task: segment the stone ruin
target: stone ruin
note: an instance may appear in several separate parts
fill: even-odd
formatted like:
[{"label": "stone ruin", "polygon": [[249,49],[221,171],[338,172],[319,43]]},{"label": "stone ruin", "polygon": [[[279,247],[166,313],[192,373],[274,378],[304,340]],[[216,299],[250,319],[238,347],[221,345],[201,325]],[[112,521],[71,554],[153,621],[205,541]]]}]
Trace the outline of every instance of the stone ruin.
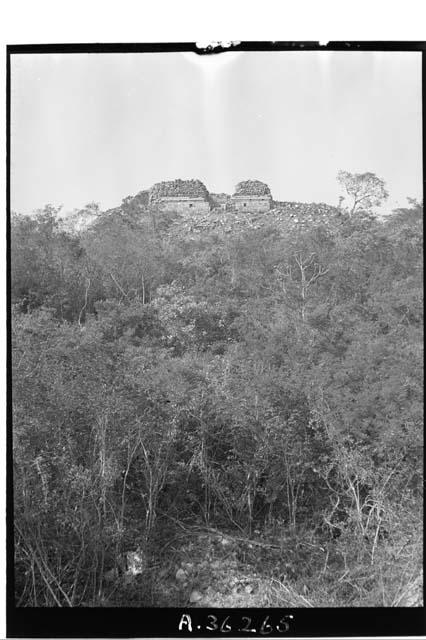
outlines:
[{"label": "stone ruin", "polygon": [[239,182],[236,186],[234,195],[232,195],[231,202],[236,211],[266,212],[270,210],[272,206],[272,196],[268,185],[258,180],[248,180]]},{"label": "stone ruin", "polygon": [[225,194],[210,194],[204,184],[199,180],[178,180],[157,183],[149,190],[149,205],[165,211],[184,213],[205,213],[214,208],[228,208],[235,211],[265,212],[270,210],[272,206],[272,196],[268,185],[258,180],[247,180],[239,182],[236,186],[234,194],[230,198]]},{"label": "stone ruin", "polygon": [[157,207],[163,211],[177,212],[182,213],[204,213],[209,212],[211,207],[210,203],[209,192],[203,183],[199,180],[178,180],[161,182],[156,184],[150,189],[149,200],[149,205],[153,207]]},{"label": "stone ruin", "polygon": [[[238,183],[232,196],[225,193],[209,193],[204,183],[196,179],[186,180],[179,179],[171,181],[166,181],[155,184],[148,190],[137,195],[146,198],[149,208],[166,213],[178,213],[178,217],[170,220],[170,233],[179,233],[184,230],[188,234],[197,234],[207,231],[217,231],[223,233],[230,233],[236,228],[258,229],[276,224],[284,232],[296,229],[303,230],[320,225],[333,226],[342,222],[342,212],[340,208],[322,203],[307,203],[275,201],[267,184],[258,180],[246,180]],[[130,205],[134,200],[130,198]]]}]

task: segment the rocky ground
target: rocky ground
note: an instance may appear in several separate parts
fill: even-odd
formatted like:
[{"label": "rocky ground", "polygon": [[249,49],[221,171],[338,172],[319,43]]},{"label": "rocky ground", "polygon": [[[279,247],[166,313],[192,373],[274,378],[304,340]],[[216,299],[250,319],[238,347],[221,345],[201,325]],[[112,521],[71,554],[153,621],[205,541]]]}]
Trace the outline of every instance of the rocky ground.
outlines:
[{"label": "rocky ground", "polygon": [[[171,602],[179,602],[181,606],[226,608],[227,607],[263,607],[270,606],[271,599],[279,598],[282,606],[292,606],[307,607],[312,606],[308,599],[296,592],[277,578],[265,577],[262,572],[244,560],[241,542],[234,538],[216,532],[203,532],[179,550],[180,562],[160,571],[160,575],[167,587],[163,594],[164,600]],[[246,549],[249,553],[254,551],[255,544],[249,542]]]},{"label": "rocky ground", "polygon": [[335,207],[321,203],[298,203],[286,202],[276,204],[269,212],[229,211],[222,209],[214,209],[208,213],[194,215],[183,213],[176,217],[168,228],[168,234],[175,237],[181,233],[187,236],[196,236],[206,232],[231,233],[238,229],[244,230],[265,228],[272,225],[276,226],[284,232],[296,228],[301,230],[314,226],[322,225],[331,226],[340,224],[342,216],[340,211]]},{"label": "rocky ground", "polygon": [[364,577],[362,567],[350,575],[342,568],[326,576],[325,569],[338,549],[327,548],[301,541],[289,540],[282,545],[262,542],[254,535],[249,539],[211,529],[193,527],[172,538],[163,553],[156,557],[154,562],[132,576],[127,572],[106,588],[103,600],[97,606],[238,608],[267,608],[280,607],[297,608],[359,606],[384,606],[417,607],[423,604],[423,575],[410,569],[401,584],[396,584],[389,593],[379,593],[373,585],[369,586],[368,576]]},{"label": "rocky ground", "polygon": [[203,607],[224,608],[313,607],[308,590],[302,580],[293,580],[292,563],[281,547],[254,539],[241,538],[214,530],[192,528],[174,538],[165,551],[156,558],[152,564],[133,577],[127,573],[108,587],[99,606]]}]

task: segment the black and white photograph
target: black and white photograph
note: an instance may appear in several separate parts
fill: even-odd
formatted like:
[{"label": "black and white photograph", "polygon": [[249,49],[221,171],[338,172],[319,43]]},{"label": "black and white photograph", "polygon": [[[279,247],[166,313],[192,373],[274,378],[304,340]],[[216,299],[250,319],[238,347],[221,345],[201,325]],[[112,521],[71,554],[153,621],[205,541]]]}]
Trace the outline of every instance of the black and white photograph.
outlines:
[{"label": "black and white photograph", "polygon": [[[40,51],[16,47],[10,52],[10,183],[11,475],[13,487],[13,600],[15,608],[174,608],[186,611],[181,623],[187,632],[198,609],[206,609],[203,630],[283,636],[291,629],[292,611],[316,609],[423,608],[423,229],[422,50],[379,50],[249,47],[231,41],[202,48],[160,46],[137,50]],[[224,609],[243,610],[235,627],[219,613]],[[256,627],[247,610],[263,610]]]}]

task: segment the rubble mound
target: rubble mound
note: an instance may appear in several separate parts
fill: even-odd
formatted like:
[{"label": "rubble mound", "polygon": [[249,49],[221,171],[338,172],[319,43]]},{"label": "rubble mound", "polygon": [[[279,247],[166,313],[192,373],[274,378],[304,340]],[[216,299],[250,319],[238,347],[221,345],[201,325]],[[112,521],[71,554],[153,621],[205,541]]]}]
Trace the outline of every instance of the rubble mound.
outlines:
[{"label": "rubble mound", "polygon": [[282,222],[286,222],[287,228],[306,228],[309,226],[316,226],[320,224],[328,225],[333,222],[337,222],[342,219],[342,211],[337,207],[323,203],[278,202],[275,202],[270,214],[278,220]]},{"label": "rubble mound", "polygon": [[266,196],[271,197],[271,193],[270,189],[268,185],[258,180],[247,180],[239,182],[236,186],[234,196]]},{"label": "rubble mound", "polygon": [[301,231],[323,225],[332,229],[341,224],[344,219],[342,212],[336,207],[321,203],[275,202],[271,210],[265,212],[245,211],[236,211],[225,208],[213,210],[207,213],[199,213],[195,215],[188,213],[183,213],[176,217],[168,228],[168,233],[175,238],[181,236],[186,239],[208,233],[230,234],[241,231],[252,230],[258,230],[270,227],[275,227],[279,233],[285,234],[290,231],[297,230]]},{"label": "rubble mound", "polygon": [[160,199],[169,197],[202,198],[208,202],[209,197],[209,193],[205,185],[198,179],[185,180],[179,179],[171,181],[166,181],[155,184],[150,190],[150,204]]}]

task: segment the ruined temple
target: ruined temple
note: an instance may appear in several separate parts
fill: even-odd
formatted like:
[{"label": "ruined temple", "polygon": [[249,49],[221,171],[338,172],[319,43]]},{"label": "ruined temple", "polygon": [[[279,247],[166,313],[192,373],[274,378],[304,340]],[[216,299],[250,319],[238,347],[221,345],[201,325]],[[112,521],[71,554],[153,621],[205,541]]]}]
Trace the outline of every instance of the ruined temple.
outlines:
[{"label": "ruined temple", "polygon": [[182,213],[205,213],[210,211],[210,202],[208,190],[200,180],[178,180],[161,182],[156,184],[150,189],[149,204],[159,208],[164,211],[170,211]]},{"label": "ruined temple", "polygon": [[270,210],[272,205],[272,196],[268,185],[258,180],[248,180],[237,183],[235,191],[231,199],[232,204],[237,211],[245,210],[255,212],[261,212]]}]

